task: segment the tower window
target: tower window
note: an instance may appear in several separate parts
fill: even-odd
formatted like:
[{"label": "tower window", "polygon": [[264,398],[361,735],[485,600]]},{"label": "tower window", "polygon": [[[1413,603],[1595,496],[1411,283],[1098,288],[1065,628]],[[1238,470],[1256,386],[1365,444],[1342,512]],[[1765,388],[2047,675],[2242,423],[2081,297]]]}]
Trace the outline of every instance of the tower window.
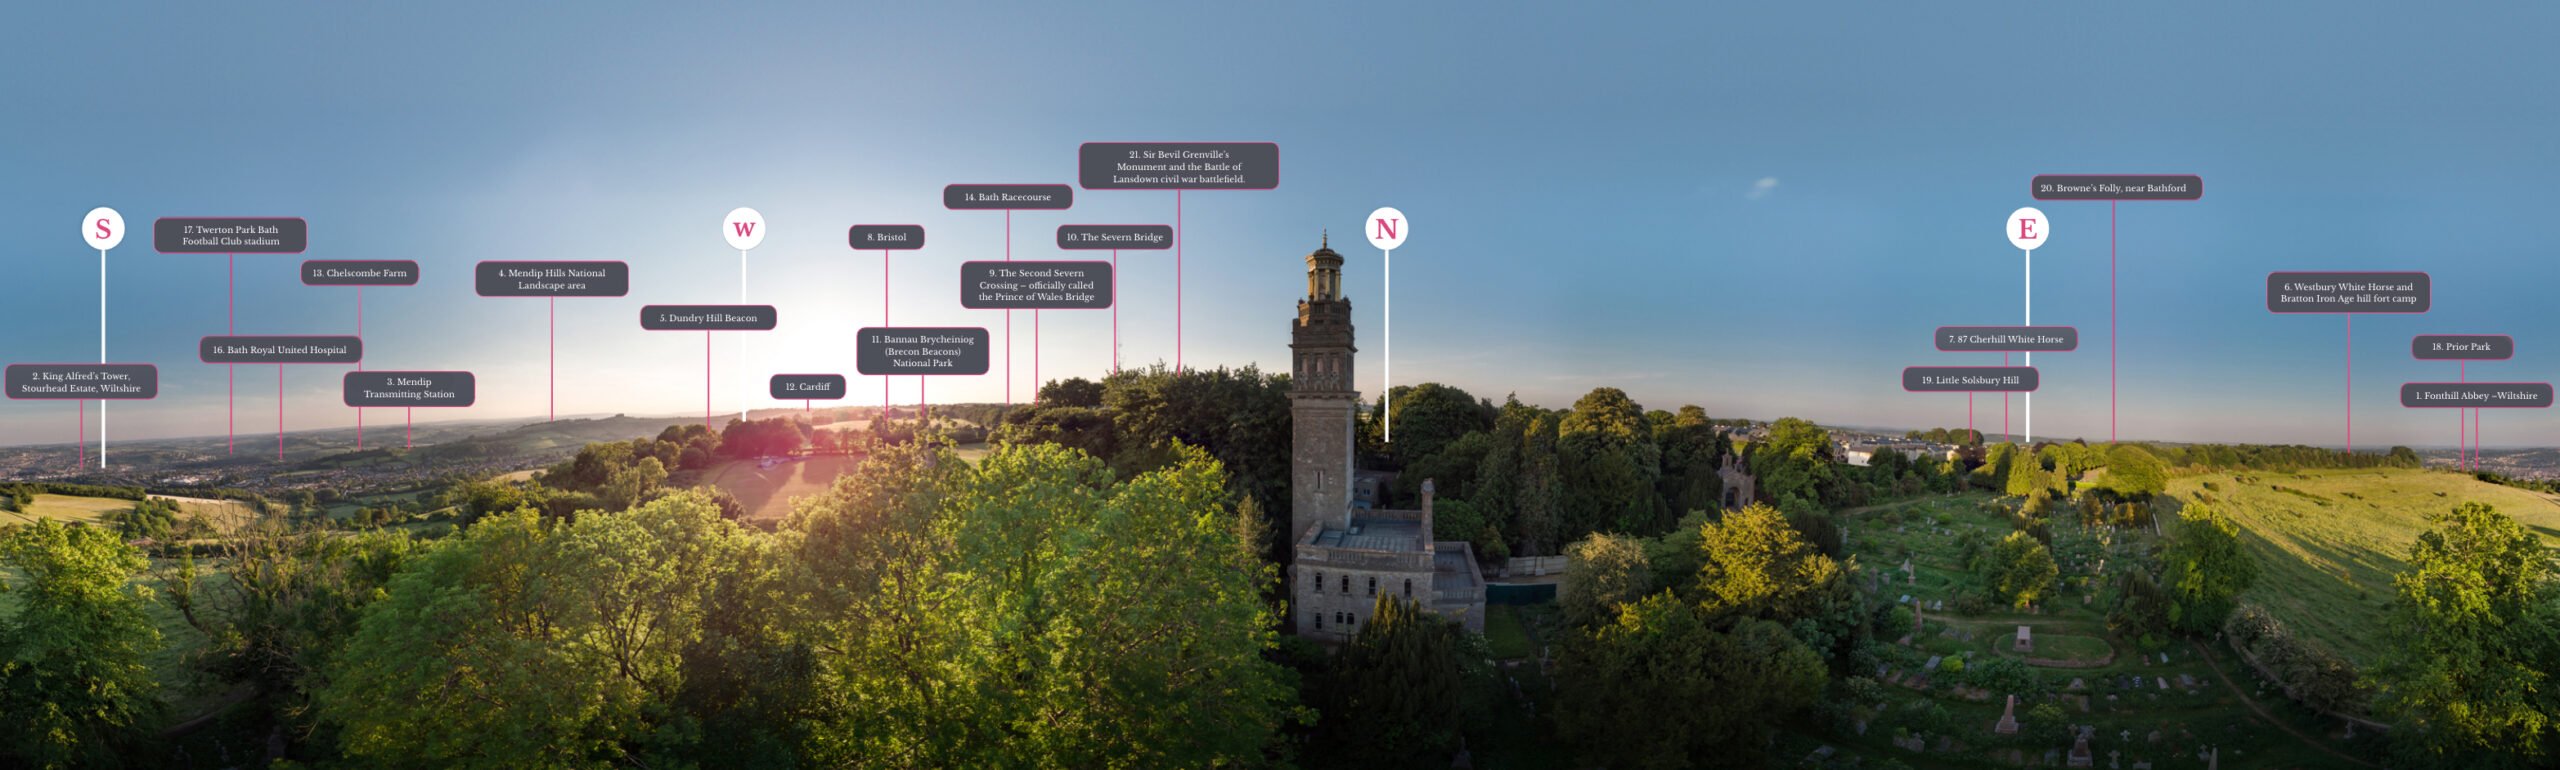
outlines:
[{"label": "tower window", "polygon": [[1347,575],[1345,575],[1340,577],[1340,592],[1346,595],[1349,593],[1349,580]]},{"label": "tower window", "polygon": [[1403,586],[1404,597],[1409,599],[1413,596],[1412,580],[1406,579]]},{"label": "tower window", "polygon": [[1314,626],[1315,629],[1320,630],[1324,628],[1324,619],[1323,614],[1319,612],[1313,616]]},{"label": "tower window", "polygon": [[1322,586],[1324,582],[1321,572],[1316,572],[1314,578],[1314,591],[1319,594],[1323,592]]},{"label": "tower window", "polygon": [[1372,597],[1376,596],[1377,584],[1377,579],[1373,576],[1368,578],[1367,583],[1367,594]]}]

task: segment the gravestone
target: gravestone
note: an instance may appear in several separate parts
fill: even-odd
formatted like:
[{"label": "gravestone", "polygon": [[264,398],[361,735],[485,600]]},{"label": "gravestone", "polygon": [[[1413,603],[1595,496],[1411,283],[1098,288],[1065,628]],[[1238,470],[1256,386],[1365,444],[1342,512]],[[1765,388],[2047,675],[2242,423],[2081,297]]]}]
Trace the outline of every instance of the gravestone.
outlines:
[{"label": "gravestone", "polygon": [[2014,714],[2016,699],[2016,695],[2008,695],[2003,715],[1997,720],[1994,729],[1996,734],[2007,735],[2018,733],[2019,725]]},{"label": "gravestone", "polygon": [[2027,625],[2018,625],[2014,643],[2014,651],[2024,653],[2033,652],[2033,639],[2031,627]]}]

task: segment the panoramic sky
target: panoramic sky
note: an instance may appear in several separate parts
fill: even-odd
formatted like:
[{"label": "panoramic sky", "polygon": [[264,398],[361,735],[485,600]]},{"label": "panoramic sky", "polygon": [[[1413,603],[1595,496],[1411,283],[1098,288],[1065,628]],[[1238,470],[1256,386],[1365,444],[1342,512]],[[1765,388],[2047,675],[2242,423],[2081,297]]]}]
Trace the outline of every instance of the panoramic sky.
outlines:
[{"label": "panoramic sky", "polygon": [[[117,437],[222,434],[226,371],[195,361],[196,339],[225,328],[225,258],[152,253],[146,223],[172,215],[298,215],[311,223],[307,254],[238,256],[233,296],[240,334],[350,333],[357,292],[297,283],[300,258],[416,259],[422,283],[363,292],[367,368],[476,371],[480,404],[439,418],[535,417],[549,409],[546,303],[474,296],[468,270],[480,259],[619,259],[634,265],[630,296],[558,303],[559,414],[700,412],[706,364],[700,335],[641,332],[639,305],[747,301],[780,307],[780,330],[716,338],[709,364],[718,409],[761,405],[765,373],[852,371],[851,331],[882,320],[881,255],[845,247],[848,224],[921,223],[930,245],[890,257],[895,323],[1003,327],[1003,313],[958,307],[957,264],[1006,256],[1005,215],[942,209],[939,190],[953,182],[1072,182],[1081,141],[1272,141],[1282,148],[1278,189],[1182,194],[1181,362],[1281,369],[1305,255],[1330,228],[1359,312],[1362,390],[1376,393],[1387,370],[1385,266],[1355,230],[1368,210],[1392,204],[1413,220],[1394,262],[1393,376],[1562,407],[1595,386],[1621,386],[1649,408],[1699,404],[1715,415],[1909,427],[1966,424],[1964,396],[1901,392],[1904,365],[1997,362],[1931,349],[1934,326],[2019,322],[2023,265],[1998,230],[2012,208],[2039,204],[2055,221],[2034,268],[2035,320],[2082,330],[2080,351],[2039,356],[2038,436],[2109,436],[2110,255],[2114,261],[2115,432],[2128,439],[2343,443],[2352,359],[2355,444],[2452,444],[2454,415],[2398,407],[2397,382],[2453,378],[2453,365],[2410,360],[2410,334],[2513,334],[2515,359],[2470,367],[2472,379],[2549,381],[2560,358],[2560,316],[2546,288],[2559,278],[2560,51],[2547,44],[2560,9],[2448,13],[2412,6],[1995,3],[1612,10],[1549,4],[812,4],[750,9],[731,4],[25,4],[0,30],[0,254],[12,292],[0,360],[89,361],[98,355],[98,257],[73,235],[83,211],[109,205],[142,229],[107,258],[107,358],[160,365],[161,398],[111,407]],[[2428,270],[2437,289],[2429,314],[2347,318],[2268,315],[2261,294],[2269,270]],[[1131,366],[1176,359],[1176,257],[1168,251],[1122,253],[1121,360]],[[1175,193],[1079,190],[1073,210],[1013,215],[1011,256],[1051,259],[1060,223],[1174,223]],[[2201,202],[2031,202],[2027,179],[2048,172],[2197,173]],[[1100,376],[1112,362],[1110,312],[1044,312],[1037,329],[1040,376]],[[287,367],[281,386],[288,430],[353,424],[333,367]],[[67,402],[0,403],[0,443],[68,442],[78,426]],[[278,402],[274,367],[241,367],[236,402],[242,433],[271,431]],[[2542,410],[2486,415],[2488,445],[2547,444],[2560,418]],[[733,206],[760,208],[772,234],[741,266],[715,229]],[[933,402],[1005,399],[1004,350],[993,375],[933,381]],[[1030,397],[1034,322],[1014,313],[1011,396]],[[1998,429],[1999,397],[1976,400],[1976,426]],[[856,376],[850,403],[878,403],[880,381]]]}]

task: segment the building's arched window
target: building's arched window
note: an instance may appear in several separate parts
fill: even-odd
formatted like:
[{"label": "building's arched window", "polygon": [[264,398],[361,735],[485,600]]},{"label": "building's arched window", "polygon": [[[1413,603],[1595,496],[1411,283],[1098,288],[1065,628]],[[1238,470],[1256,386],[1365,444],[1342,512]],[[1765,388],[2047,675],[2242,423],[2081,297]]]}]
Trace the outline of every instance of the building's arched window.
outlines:
[{"label": "building's arched window", "polygon": [[1345,625],[1348,627],[1356,627],[1358,622],[1356,613],[1347,614]]},{"label": "building's arched window", "polygon": [[1367,595],[1371,597],[1376,596],[1377,584],[1377,580],[1373,575],[1367,579]]},{"label": "building's arched window", "polygon": [[1408,599],[1412,598],[1413,592],[1412,580],[1406,579],[1403,586],[1404,597]]},{"label": "building's arched window", "polygon": [[1313,618],[1314,624],[1314,628],[1321,631],[1324,627],[1324,618],[1322,613],[1316,613]]}]

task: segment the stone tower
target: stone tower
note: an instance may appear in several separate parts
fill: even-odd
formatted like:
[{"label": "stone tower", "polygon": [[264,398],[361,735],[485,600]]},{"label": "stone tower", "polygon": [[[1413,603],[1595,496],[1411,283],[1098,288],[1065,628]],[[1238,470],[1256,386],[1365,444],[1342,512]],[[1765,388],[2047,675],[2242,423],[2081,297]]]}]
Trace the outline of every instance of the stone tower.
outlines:
[{"label": "stone tower", "polygon": [[1308,286],[1292,326],[1292,504],[1288,537],[1294,541],[1318,521],[1346,518],[1351,508],[1354,429],[1358,393],[1353,386],[1355,345],[1351,302],[1341,294],[1341,255],[1329,248],[1329,236],[1321,247],[1306,257]]}]

